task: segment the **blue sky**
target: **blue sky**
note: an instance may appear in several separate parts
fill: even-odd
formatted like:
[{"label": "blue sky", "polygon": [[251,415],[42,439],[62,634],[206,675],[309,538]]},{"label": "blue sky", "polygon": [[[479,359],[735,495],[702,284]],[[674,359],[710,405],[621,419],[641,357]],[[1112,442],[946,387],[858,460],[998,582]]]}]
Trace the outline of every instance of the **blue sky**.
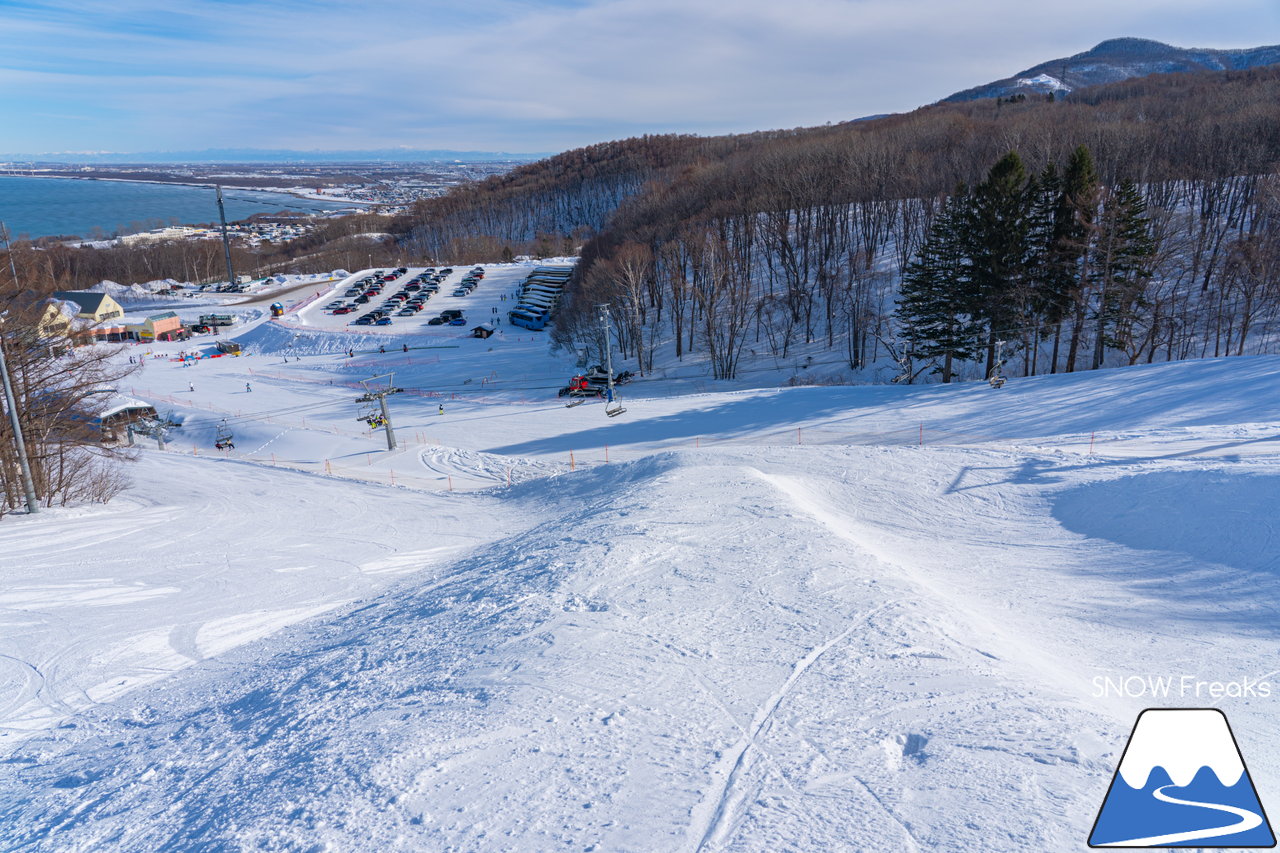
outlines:
[{"label": "blue sky", "polygon": [[1142,36],[1184,46],[1231,48],[1280,43],[1280,4],[1274,0],[1081,0],[1048,7],[1023,0],[567,0],[552,3],[521,0],[383,0],[373,3],[320,0],[56,0],[0,0],[0,153],[196,150],[214,147],[329,149],[404,147],[548,152],[645,132],[717,133],[821,124],[871,114],[908,110],[967,87],[1010,75],[1045,60],[1078,53],[1109,37]]}]

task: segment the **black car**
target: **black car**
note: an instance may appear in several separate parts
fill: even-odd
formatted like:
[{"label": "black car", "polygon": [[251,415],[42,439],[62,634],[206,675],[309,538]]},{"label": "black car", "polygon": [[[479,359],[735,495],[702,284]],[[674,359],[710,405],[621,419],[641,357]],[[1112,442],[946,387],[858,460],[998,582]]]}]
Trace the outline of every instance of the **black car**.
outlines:
[{"label": "black car", "polygon": [[430,325],[435,326],[444,324],[446,322],[442,317],[437,316],[429,319],[427,324]]}]

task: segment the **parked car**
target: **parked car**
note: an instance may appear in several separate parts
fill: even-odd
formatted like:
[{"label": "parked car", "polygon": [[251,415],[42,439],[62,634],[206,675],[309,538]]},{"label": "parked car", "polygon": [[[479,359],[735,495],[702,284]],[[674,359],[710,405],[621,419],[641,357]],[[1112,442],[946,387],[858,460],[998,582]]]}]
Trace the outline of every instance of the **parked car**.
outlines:
[{"label": "parked car", "polygon": [[437,316],[429,319],[428,321],[428,325],[436,326],[444,324],[446,321],[441,317]]},{"label": "parked car", "polygon": [[465,326],[467,321],[463,318],[459,317],[449,321],[447,325],[454,326]]},{"label": "parked car", "polygon": [[373,318],[366,316],[362,316],[354,321],[354,325],[370,325],[374,323]]},{"label": "parked car", "polygon": [[375,325],[383,326],[387,326],[392,325],[393,321],[390,316],[380,318],[374,322]]}]

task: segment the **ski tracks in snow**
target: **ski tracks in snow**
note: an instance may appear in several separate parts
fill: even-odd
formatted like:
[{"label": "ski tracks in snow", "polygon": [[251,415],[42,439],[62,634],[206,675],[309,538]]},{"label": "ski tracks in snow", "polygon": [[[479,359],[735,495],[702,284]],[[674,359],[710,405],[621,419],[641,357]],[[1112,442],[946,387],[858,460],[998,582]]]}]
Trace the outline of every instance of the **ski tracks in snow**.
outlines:
[{"label": "ski tracks in snow", "polygon": [[[845,629],[812,649],[795,663],[787,679],[758,709],[750,724],[737,744],[722,759],[714,775],[721,780],[713,794],[696,809],[691,829],[701,837],[691,846],[694,851],[714,849],[725,842],[746,795],[741,782],[752,752],[758,748],[759,738],[771,725],[777,710],[809,668],[833,647],[843,642],[857,629],[866,625],[876,614],[897,602],[883,604],[853,618]],[[696,830],[699,826],[706,828],[699,834]]]}]

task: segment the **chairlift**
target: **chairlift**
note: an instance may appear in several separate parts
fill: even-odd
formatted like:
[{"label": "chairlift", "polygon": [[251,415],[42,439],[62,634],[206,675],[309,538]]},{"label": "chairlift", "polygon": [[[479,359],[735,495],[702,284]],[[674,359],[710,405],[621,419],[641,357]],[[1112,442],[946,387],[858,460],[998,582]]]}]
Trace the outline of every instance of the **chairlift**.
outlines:
[{"label": "chairlift", "polygon": [[626,410],[614,395],[611,382],[607,393],[605,414],[609,417],[615,417],[624,413]]},{"label": "chairlift", "polygon": [[996,358],[993,364],[988,381],[990,385],[993,389],[999,389],[1005,384],[1007,380],[1002,374],[1002,368],[1004,364],[1003,353],[1004,341],[996,341]]},{"label": "chairlift", "polygon": [[356,419],[365,423],[372,429],[383,424],[377,423],[382,420],[380,408],[371,401],[363,405]]},{"label": "chairlift", "polygon": [[234,449],[233,435],[224,418],[216,427],[215,438],[215,449],[224,450]]}]

